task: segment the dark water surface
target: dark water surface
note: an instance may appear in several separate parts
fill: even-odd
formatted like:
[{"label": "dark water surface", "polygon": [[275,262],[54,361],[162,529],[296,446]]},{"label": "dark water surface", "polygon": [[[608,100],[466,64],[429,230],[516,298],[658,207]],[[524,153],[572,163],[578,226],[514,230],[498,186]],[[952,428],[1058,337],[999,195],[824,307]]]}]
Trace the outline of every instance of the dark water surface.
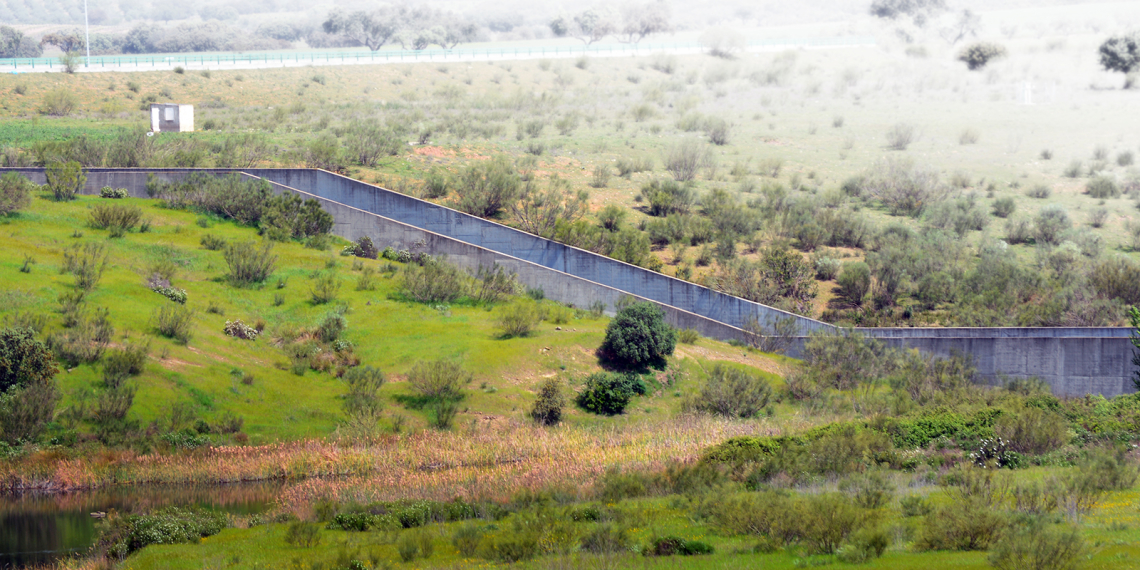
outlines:
[{"label": "dark water surface", "polygon": [[32,494],[0,497],[0,569],[5,570],[50,562],[61,557],[83,554],[95,542],[97,520],[89,513],[115,510],[121,513],[135,513],[168,506],[197,506],[243,515],[261,512],[272,506],[282,486],[281,482],[260,482],[256,483],[207,486],[154,486],[120,487],[56,495]]}]

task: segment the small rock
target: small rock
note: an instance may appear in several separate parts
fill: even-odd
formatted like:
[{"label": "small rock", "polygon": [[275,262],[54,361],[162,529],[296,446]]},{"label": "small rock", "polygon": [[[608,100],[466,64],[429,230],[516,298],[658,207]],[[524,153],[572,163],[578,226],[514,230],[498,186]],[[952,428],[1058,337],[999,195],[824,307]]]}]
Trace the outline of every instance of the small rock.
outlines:
[{"label": "small rock", "polygon": [[561,327],[556,326],[555,329],[556,331],[560,331],[562,330]]}]

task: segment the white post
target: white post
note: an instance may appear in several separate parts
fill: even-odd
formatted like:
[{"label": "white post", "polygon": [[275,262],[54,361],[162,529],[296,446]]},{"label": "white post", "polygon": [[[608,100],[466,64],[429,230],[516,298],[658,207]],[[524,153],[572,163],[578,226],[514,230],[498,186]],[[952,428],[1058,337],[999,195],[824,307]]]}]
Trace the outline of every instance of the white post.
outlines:
[{"label": "white post", "polygon": [[90,62],[90,53],[89,30],[88,7],[88,0],[84,0],[85,29],[86,59],[85,66],[89,66]]}]

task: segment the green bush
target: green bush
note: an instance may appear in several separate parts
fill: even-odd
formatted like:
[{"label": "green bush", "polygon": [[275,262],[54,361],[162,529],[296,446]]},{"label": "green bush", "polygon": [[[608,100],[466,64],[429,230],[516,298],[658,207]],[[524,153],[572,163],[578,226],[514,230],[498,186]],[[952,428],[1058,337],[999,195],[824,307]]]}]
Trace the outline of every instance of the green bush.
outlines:
[{"label": "green bush", "polygon": [[173,339],[181,344],[187,344],[191,338],[191,328],[193,316],[193,311],[180,305],[171,305],[167,304],[156,310],[153,317],[155,329],[162,336]]},{"label": "green bush", "polygon": [[0,177],[0,216],[5,216],[25,208],[31,203],[31,191],[34,186],[27,178],[16,172],[9,172]]},{"label": "green bush", "polygon": [[428,258],[421,264],[410,264],[403,269],[402,276],[402,292],[412,300],[423,303],[451,303],[467,293],[469,277],[456,266],[442,259]]},{"label": "green bush", "polygon": [[318,524],[298,520],[290,523],[286,530],[284,537],[285,542],[290,545],[308,548],[318,545],[321,541],[320,528]]},{"label": "green bush", "polygon": [[623,527],[611,524],[603,524],[595,527],[581,538],[579,545],[582,550],[594,554],[604,554],[628,551],[631,547],[627,529]]},{"label": "green bush", "polygon": [[996,509],[985,501],[976,497],[957,498],[957,499],[926,516],[918,537],[913,545],[918,550],[986,550],[998,539],[1008,526],[1008,519],[1005,513]]},{"label": "green bush", "polygon": [[39,111],[45,115],[55,116],[60,117],[69,115],[79,104],[78,99],[75,94],[68,90],[63,88],[58,88],[47,92],[43,97]]},{"label": "green bush", "polygon": [[850,496],[858,506],[868,509],[876,509],[886,506],[893,498],[896,488],[894,484],[882,470],[874,469],[847,477],[839,483],[839,490]]},{"label": "green bush", "polygon": [[905,517],[912,517],[925,516],[932,512],[933,507],[929,499],[918,495],[908,495],[900,499],[900,510]]},{"label": "green bush", "polygon": [[340,289],[341,281],[334,271],[330,271],[322,272],[314,278],[310,286],[310,299],[313,305],[317,305],[326,304],[336,299]]},{"label": "green bush", "polygon": [[190,508],[168,507],[149,514],[124,516],[111,515],[101,524],[96,540],[95,551],[104,553],[111,558],[121,559],[132,553],[152,544],[175,544],[193,542],[218,533],[227,526],[225,514],[198,508]]},{"label": "green bush", "polygon": [[142,215],[141,209],[136,206],[130,206],[123,204],[95,204],[89,214],[88,224],[92,227],[98,229],[109,229],[112,237],[120,237],[125,233],[134,229],[141,219]]},{"label": "green bush", "polygon": [[851,564],[860,564],[869,562],[876,558],[881,557],[890,543],[890,537],[887,531],[880,527],[867,527],[853,533],[849,537],[849,543],[837,550],[836,554],[840,561]]},{"label": "green bush", "polygon": [[80,163],[76,161],[63,162],[53,161],[48,164],[45,170],[47,185],[52,192],[56,201],[69,201],[74,200],[76,196],[84,187],[86,183],[86,176]]},{"label": "green bush", "polygon": [[227,245],[226,240],[213,234],[206,234],[201,237],[200,243],[204,249],[211,251],[216,251],[224,249]]},{"label": "green bush", "polygon": [[992,212],[994,216],[1001,218],[1007,218],[1016,210],[1016,203],[1013,198],[1009,197],[996,199],[992,205]]},{"label": "green bush", "polygon": [[555,425],[561,421],[563,409],[565,405],[565,397],[562,390],[561,382],[553,377],[544,381],[540,387],[538,396],[530,413],[531,418],[538,423],[544,425]]},{"label": "green bush", "polygon": [[332,215],[322,209],[319,201],[315,199],[303,199],[295,194],[289,193],[271,197],[265,201],[259,224],[260,231],[272,240],[280,241],[288,239],[302,239],[326,234],[332,229],[334,222]]},{"label": "green bush", "polygon": [[542,319],[539,310],[538,303],[530,299],[519,299],[502,306],[498,310],[495,318],[496,326],[504,338],[516,337],[524,337],[529,335]]},{"label": "green bush", "polygon": [[431,400],[459,400],[462,396],[461,391],[462,387],[470,383],[473,375],[463,369],[459,363],[448,360],[418,361],[407,374],[407,383],[420,397]]},{"label": "green bush", "polygon": [[999,44],[989,42],[978,42],[965,46],[959,54],[957,59],[967,64],[969,70],[978,70],[984,68],[991,60],[1003,57],[1007,54],[1007,49]]},{"label": "green bush", "polygon": [[455,181],[455,189],[458,195],[457,208],[465,213],[486,218],[495,216],[510,204],[518,195],[521,183],[518,173],[507,157],[500,154],[491,160],[477,162],[468,166],[457,175]]},{"label": "green bush", "polygon": [[260,246],[254,241],[245,242],[227,245],[224,252],[224,258],[229,268],[228,279],[236,286],[248,286],[264,282],[274,270],[277,257],[273,252],[273,244],[269,241],[263,241]]},{"label": "green bush", "polygon": [[1063,233],[1071,227],[1071,221],[1065,209],[1061,205],[1051,204],[1042,208],[1034,219],[1037,240],[1043,243],[1054,244],[1060,243]]},{"label": "green bush", "polygon": [[1121,192],[1120,188],[1112,178],[1105,176],[1097,176],[1089,181],[1086,186],[1086,192],[1091,198],[1100,199],[1116,198],[1120,196]]},{"label": "green bush", "polygon": [[654,304],[646,302],[638,302],[620,310],[607,327],[605,338],[600,350],[614,363],[629,368],[638,368],[654,363],[662,361],[664,357],[673,353],[676,342],[676,331],[665,322],[663,311]]},{"label": "green bush", "polygon": [[475,555],[478,550],[483,538],[483,532],[478,525],[468,522],[456,528],[451,538],[452,545],[455,546],[461,556],[465,558],[469,558]]},{"label": "green bush", "polygon": [[1035,407],[1026,407],[1011,413],[1005,413],[998,418],[994,426],[995,434],[1007,441],[1013,451],[1024,454],[1040,455],[1059,448],[1067,442],[1068,423],[1060,414]]},{"label": "green bush", "polygon": [[864,262],[845,263],[837,279],[839,295],[852,305],[861,306],[866,295],[870,291],[871,279],[870,267]]},{"label": "green bush", "polygon": [[104,384],[109,387],[114,387],[119,385],[128,378],[142,373],[148,356],[148,344],[127,344],[123,349],[110,350],[103,360],[103,376]]},{"label": "green bush", "polygon": [[692,403],[693,409],[701,412],[733,418],[753,418],[766,407],[771,399],[772,389],[766,380],[756,374],[716,363],[711,370],[707,381]]},{"label": "green bush", "polygon": [[651,538],[650,544],[644,552],[646,556],[669,556],[680,555],[684,556],[695,555],[708,555],[714,553],[714,548],[706,543],[697,540],[685,539],[673,536]]},{"label": "green bush", "polygon": [[1031,518],[1027,523],[1015,525],[996,542],[988,559],[991,565],[999,570],[1073,570],[1081,566],[1085,553],[1085,545],[1078,528],[1064,524],[1051,524],[1039,518]]},{"label": "green bush", "polygon": [[686,344],[694,344],[699,340],[700,336],[699,332],[694,329],[690,329],[681,329],[677,331],[677,341]]},{"label": "green bush", "polygon": [[640,377],[632,373],[607,373],[601,372],[587,376],[584,389],[579,394],[576,400],[577,404],[588,411],[596,414],[609,415],[617,415],[623,413],[630,400],[633,396],[645,393],[647,389]]},{"label": "green bush", "polygon": [[36,339],[31,329],[4,329],[0,330],[0,441],[14,444],[22,440],[31,440],[38,436],[53,416],[58,397],[54,376],[59,370],[48,345]]}]

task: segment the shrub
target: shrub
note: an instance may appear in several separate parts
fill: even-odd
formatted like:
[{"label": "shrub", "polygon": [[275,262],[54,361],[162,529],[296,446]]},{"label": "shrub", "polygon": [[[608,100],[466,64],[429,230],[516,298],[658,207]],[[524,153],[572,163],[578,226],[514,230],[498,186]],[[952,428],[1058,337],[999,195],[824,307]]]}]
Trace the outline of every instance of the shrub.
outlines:
[{"label": "shrub", "polygon": [[230,321],[226,320],[223,331],[229,336],[241,339],[250,340],[255,340],[260,333],[257,329],[245,324],[240,320]]},{"label": "shrub", "polygon": [[496,315],[496,326],[504,338],[516,337],[524,337],[530,334],[536,325],[542,320],[537,302],[530,299],[518,299],[499,308]]},{"label": "shrub", "polygon": [[751,418],[760,413],[768,404],[772,394],[771,388],[767,381],[758,375],[716,363],[711,371],[708,379],[693,403],[693,408],[702,412],[733,418]]},{"label": "shrub", "polygon": [[343,405],[345,411],[348,416],[358,421],[366,421],[375,422],[379,417],[383,406],[379,390],[387,382],[383,372],[370,366],[352,368],[346,372],[343,378],[348,388]]},{"label": "shrub", "polygon": [[1077,178],[1081,176],[1083,172],[1083,163],[1079,160],[1072,160],[1069,164],[1062,172],[1065,177],[1072,178]]},{"label": "shrub", "polygon": [[715,551],[713,547],[701,541],[685,539],[673,536],[652,538],[648,547],[644,552],[646,556],[703,555],[711,554]]},{"label": "shrub", "polygon": [[1025,524],[1017,525],[997,541],[989,558],[990,564],[999,570],[1072,570],[1081,566],[1081,561],[1085,553],[1085,546],[1079,530],[1073,526],[1052,524],[1035,516]]},{"label": "shrub", "polygon": [[200,243],[204,249],[211,251],[217,251],[226,248],[227,244],[226,240],[213,234],[206,234],[201,237]]},{"label": "shrub", "polygon": [[0,440],[10,443],[33,439],[41,433],[45,425],[52,419],[58,398],[54,378],[58,369],[51,351],[45,343],[35,339],[32,329],[5,329],[0,330]]},{"label": "shrub", "polygon": [[1110,37],[1098,47],[1100,64],[1107,70],[1119,72],[1127,74],[1140,69],[1140,33],[1133,32]]},{"label": "shrub", "polygon": [[699,332],[694,329],[682,329],[677,331],[677,341],[686,344],[694,344],[699,340],[700,336]]},{"label": "shrub", "polygon": [[1048,185],[1042,184],[1037,184],[1027,190],[1026,195],[1033,198],[1040,199],[1045,199],[1051,196],[1052,190]]},{"label": "shrub", "polygon": [[45,94],[42,100],[39,110],[41,114],[53,116],[68,116],[78,105],[78,100],[77,96],[66,89],[60,88],[49,91]]},{"label": "shrub", "polygon": [[1040,455],[1059,448],[1066,443],[1066,433],[1068,429],[1068,422],[1057,413],[1034,407],[1025,407],[1015,412],[1002,414],[995,422],[994,429],[996,435],[1008,442],[1010,449],[1018,453]]},{"label": "shrub", "polygon": [[314,278],[310,286],[311,302],[315,305],[319,305],[328,303],[336,299],[340,289],[341,281],[334,271],[330,271],[322,272]]},{"label": "shrub", "polygon": [[58,161],[53,161],[46,166],[45,175],[47,185],[52,192],[56,201],[69,201],[74,200],[76,196],[84,187],[86,183],[86,176],[80,163],[75,161],[64,162]]},{"label": "shrub", "polygon": [[909,517],[926,516],[934,509],[929,499],[918,495],[908,495],[900,499],[900,510],[905,517]]},{"label": "shrub", "polygon": [[690,185],[668,180],[654,180],[642,186],[640,196],[648,205],[648,213],[652,216],[667,216],[671,214],[686,214],[696,201],[695,193]]},{"label": "shrub", "polygon": [[594,554],[604,554],[628,551],[630,547],[630,542],[627,529],[613,524],[603,524],[597,526],[580,539],[580,548],[584,551]]},{"label": "shrub", "polygon": [[483,538],[483,532],[476,524],[469,522],[457,527],[451,538],[452,545],[455,546],[461,556],[465,558],[469,558],[475,555],[478,550]]},{"label": "shrub", "polygon": [[272,240],[281,241],[291,238],[296,239],[310,238],[326,234],[332,229],[334,222],[332,215],[322,209],[319,201],[315,199],[303,199],[296,194],[288,193],[271,197],[265,201],[259,222],[259,230]]},{"label": "shrub", "polygon": [[202,538],[216,534],[226,527],[226,514],[199,508],[189,508],[169,507],[149,514],[124,516],[112,515],[105,520],[96,538],[95,550],[115,559],[120,559],[151,544],[173,544],[195,542]]},{"label": "shrub", "polygon": [[632,397],[646,392],[647,388],[639,376],[631,373],[603,373],[590,374],[586,379],[585,386],[576,399],[578,405],[590,412],[603,415],[618,415],[622,413]]},{"label": "shrub", "polygon": [[979,70],[983,68],[992,60],[1003,57],[1007,54],[1007,49],[999,44],[988,42],[978,42],[964,47],[958,56],[958,60],[966,63],[969,70]]},{"label": "shrub", "polygon": [[27,178],[16,172],[9,172],[0,177],[0,216],[6,216],[27,207],[31,201],[31,190],[34,186]]},{"label": "shrub", "polygon": [[1120,299],[1130,305],[1140,304],[1140,267],[1127,256],[1118,254],[1103,260],[1096,264],[1093,271],[1089,272],[1089,281],[1098,296],[1107,299]]},{"label": "shrub", "polygon": [[1112,178],[1105,176],[1097,176],[1089,181],[1086,186],[1086,192],[1091,198],[1098,199],[1116,198],[1120,196],[1121,192],[1119,187]]},{"label": "shrub", "polygon": [[63,315],[67,329],[48,338],[48,342],[56,358],[72,367],[82,363],[91,363],[100,359],[113,336],[114,328],[110,322],[107,309],[96,310],[93,315],[88,315],[82,305],[82,294],[77,294],[68,299],[67,295],[61,297],[61,303],[66,303],[63,309],[69,311]]},{"label": "shrub", "polygon": [[1055,204],[1050,204],[1040,210],[1034,220],[1036,239],[1044,243],[1057,244],[1061,241],[1062,234],[1071,227],[1071,221],[1066,211],[1062,206]]},{"label": "shrub", "polygon": [[959,133],[959,145],[969,145],[976,144],[980,136],[979,132],[975,129],[971,128],[967,128]]},{"label": "shrub", "polygon": [[418,361],[407,375],[408,385],[423,398],[433,400],[456,400],[462,397],[461,388],[472,381],[472,375],[464,370],[459,363],[447,360]]},{"label": "shrub", "polygon": [[103,244],[89,242],[81,246],[77,244],[68,250],[64,250],[64,259],[62,267],[62,272],[70,272],[74,276],[76,287],[82,291],[89,292],[95,289],[107,265],[109,253]]},{"label": "shrub", "polygon": [[127,378],[141,374],[144,368],[148,355],[148,344],[135,344],[127,345],[122,349],[110,350],[103,360],[103,382],[108,387],[116,387],[122,384]]},{"label": "shrub", "polygon": [[992,205],[992,212],[994,216],[1001,218],[1007,218],[1016,210],[1016,204],[1013,198],[1009,197],[996,199]]},{"label": "shrub", "polygon": [[912,160],[904,158],[886,158],[875,163],[865,179],[863,187],[872,197],[881,201],[893,215],[917,216],[928,206],[943,199],[946,191],[939,179],[937,171],[917,166]]},{"label": "shrub", "polygon": [[468,166],[456,176],[455,185],[458,196],[456,207],[460,210],[469,214],[487,218],[495,216],[517,197],[521,186],[521,181],[517,172],[507,157],[500,154],[491,160],[478,162]]},{"label": "shrub", "polygon": [[728,122],[719,118],[711,118],[707,121],[705,131],[709,141],[718,146],[728,145],[730,132],[730,126]]},{"label": "shrub", "polygon": [[916,131],[914,126],[906,123],[897,123],[890,128],[886,134],[887,145],[890,149],[900,151],[905,150],[914,142],[916,135]]},{"label": "shrub", "polygon": [[136,226],[142,217],[142,211],[136,206],[130,206],[123,204],[97,204],[92,207],[88,222],[91,227],[98,229],[109,229],[112,237],[119,237]]},{"label": "shrub", "polygon": [[1010,244],[1018,244],[1028,242],[1032,237],[1032,228],[1031,223],[1028,219],[1021,217],[1009,219],[1006,223],[1006,241]]},{"label": "shrub", "polygon": [[538,423],[544,425],[555,425],[560,422],[565,401],[565,397],[563,393],[561,384],[557,379],[551,378],[544,381],[540,387],[538,396],[530,413],[531,418]]},{"label": "shrub", "polygon": [[318,545],[321,541],[320,528],[318,524],[297,520],[290,523],[286,530],[284,537],[285,542],[290,545],[308,548]]},{"label": "shrub", "polygon": [[840,271],[841,267],[841,262],[835,258],[827,257],[820,257],[815,260],[816,275],[818,279],[828,281],[836,278]]},{"label": "shrub", "polygon": [[129,197],[129,192],[124,188],[119,188],[117,189],[104,186],[100,191],[100,198],[117,199],[124,199]]},{"label": "shrub", "polygon": [[428,258],[421,264],[410,264],[403,269],[402,276],[402,292],[414,301],[425,303],[451,303],[465,294],[467,289],[468,279],[467,275],[457,267],[443,259]]},{"label": "shrub", "polygon": [[665,168],[673,177],[675,181],[684,182],[690,181],[695,178],[699,168],[709,160],[708,150],[696,139],[685,139],[670,147],[666,152],[664,159]]},{"label": "shrub", "polygon": [[155,311],[153,318],[155,328],[162,336],[176,340],[179,344],[187,344],[191,337],[191,330],[193,311],[180,305],[164,305]]},{"label": "shrub", "polygon": [[837,282],[839,286],[837,294],[855,306],[861,306],[866,295],[870,291],[871,279],[871,274],[869,266],[864,261],[844,264],[842,273],[838,276]]},{"label": "shrub", "polygon": [[653,303],[639,302],[621,309],[607,327],[606,335],[600,350],[611,360],[620,365],[631,368],[637,368],[656,362],[673,353],[676,342],[676,331],[665,322],[663,311]]},{"label": "shrub", "polygon": [[926,517],[919,535],[914,544],[916,550],[986,550],[997,540],[1008,525],[1007,516],[978,498],[959,498],[947,505],[938,509]]},{"label": "shrub", "polygon": [[263,241],[260,246],[254,241],[226,245],[224,257],[229,269],[228,279],[236,286],[247,286],[264,282],[274,270],[277,257],[273,253],[273,244],[269,241]]},{"label": "shrub", "polygon": [[594,188],[604,188],[608,186],[611,173],[609,166],[605,165],[598,165],[593,170],[590,186]]}]

